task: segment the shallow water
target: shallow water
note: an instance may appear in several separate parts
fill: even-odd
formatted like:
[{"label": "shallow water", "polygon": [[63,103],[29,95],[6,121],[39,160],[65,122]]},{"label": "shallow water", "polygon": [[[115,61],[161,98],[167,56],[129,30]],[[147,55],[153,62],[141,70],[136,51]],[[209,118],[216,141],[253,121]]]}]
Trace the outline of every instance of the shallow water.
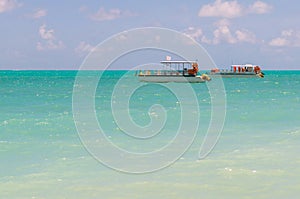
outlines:
[{"label": "shallow water", "polygon": [[[146,174],[131,174],[115,171],[103,165],[90,155],[81,142],[74,123],[72,111],[72,95],[76,71],[0,71],[0,102],[1,106],[0,125],[0,198],[196,198],[298,198],[300,179],[300,160],[298,156],[300,149],[300,71],[267,71],[264,79],[223,79],[226,92],[226,117],[223,130],[217,145],[205,159],[198,161],[198,153],[211,117],[211,102],[207,84],[191,84],[199,102],[200,118],[200,127],[193,143],[186,153],[172,165],[159,171]],[[142,86],[131,96],[129,106],[132,120],[140,126],[146,126],[151,120],[147,112],[153,104],[159,104],[164,107],[167,115],[165,126],[159,134],[149,139],[133,139],[123,134],[113,117],[110,106],[116,102],[112,92],[120,77],[127,71],[110,71],[103,74],[95,95],[95,110],[98,121],[109,139],[118,146],[134,152],[149,152],[164,146],[174,137],[180,122],[180,108],[184,106],[168,89],[159,85],[139,83],[133,74],[127,76],[127,84],[122,84],[124,89],[133,85]],[[185,104],[190,110],[192,117],[195,112],[193,104]],[[152,117],[160,117],[155,110],[151,110]],[[87,76],[93,76],[93,72],[87,72]],[[142,166],[144,162],[136,162]],[[124,104],[126,98],[124,92]]]}]

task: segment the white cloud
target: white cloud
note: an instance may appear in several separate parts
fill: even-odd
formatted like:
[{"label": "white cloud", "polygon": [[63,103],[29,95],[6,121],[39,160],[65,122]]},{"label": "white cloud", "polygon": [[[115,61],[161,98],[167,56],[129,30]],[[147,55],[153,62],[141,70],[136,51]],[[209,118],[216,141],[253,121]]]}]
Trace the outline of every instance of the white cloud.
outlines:
[{"label": "white cloud", "polygon": [[183,31],[184,34],[188,36],[197,41],[199,41],[203,43],[208,43],[208,44],[212,42],[208,39],[206,37],[203,33],[202,29],[201,28],[189,27],[187,29]]},{"label": "white cloud", "polygon": [[235,32],[236,36],[238,41],[241,42],[256,43],[257,40],[255,34],[247,30],[238,30],[236,31]]},{"label": "white cloud", "polygon": [[48,30],[47,31],[46,26],[44,23],[41,27],[40,25],[39,32],[39,33],[42,39],[49,40],[53,40],[55,39],[54,34],[54,30],[52,29]]},{"label": "white cloud", "polygon": [[76,48],[75,47],[75,52],[82,55],[83,54],[91,52],[93,52],[93,51],[95,47],[83,41],[82,40]]},{"label": "white cloud", "polygon": [[239,43],[256,43],[257,40],[255,34],[245,29],[241,30],[237,30],[232,33],[229,20],[225,19],[223,19],[221,20],[215,24],[217,27],[213,34],[214,34],[213,44],[218,44],[222,42],[222,41],[228,43],[232,44]]},{"label": "white cloud", "polygon": [[246,29],[236,30],[232,30],[231,24],[229,20],[227,19],[223,19],[218,21],[214,24],[216,28],[213,32],[213,38],[209,39],[200,28],[190,27],[183,31],[184,33],[185,34],[200,42],[208,44],[214,44],[227,43],[231,44],[242,43],[255,43],[258,41],[256,38],[255,34]]},{"label": "white cloud", "polygon": [[51,50],[60,49],[64,48],[64,45],[62,41],[57,41],[57,42],[50,40],[46,40],[44,43],[40,42],[38,42],[36,46],[37,50],[41,51],[46,50]]},{"label": "white cloud", "polygon": [[211,44],[211,40],[209,39],[204,35],[203,35],[201,39],[201,41],[202,43]]},{"label": "white cloud", "polygon": [[200,10],[198,15],[201,17],[220,17],[231,18],[238,17],[242,15],[242,6],[236,1],[228,1],[222,2],[222,0],[216,0],[213,4],[209,4],[202,6],[202,8]]},{"label": "white cloud", "polygon": [[269,45],[274,46],[280,47],[283,46],[287,46],[289,45],[289,41],[285,38],[283,38],[277,37],[279,38],[272,39],[269,43]]},{"label": "white cloud", "polygon": [[14,9],[15,8],[19,7],[23,4],[18,3],[16,0],[0,0],[0,13],[9,11]]},{"label": "white cloud", "polygon": [[33,18],[37,19],[43,17],[47,15],[47,10],[43,9],[38,9],[38,10],[34,12],[31,16]]},{"label": "white cloud", "polygon": [[198,16],[203,17],[217,17],[230,18],[234,18],[246,15],[251,13],[258,14],[262,14],[270,12],[272,8],[272,6],[265,3],[261,1],[257,1],[255,2],[247,8],[239,4],[237,0],[229,1],[216,0],[213,4],[208,4],[201,7],[199,11]]},{"label": "white cloud", "polygon": [[113,20],[122,17],[135,16],[135,14],[134,14],[129,11],[122,11],[119,9],[111,9],[107,11],[103,8],[101,7],[96,13],[90,16],[90,18],[96,21],[104,21]]},{"label": "white cloud", "polygon": [[267,4],[268,3],[265,3],[261,1],[256,1],[253,5],[249,6],[249,13],[262,14],[268,13],[272,10],[272,6]]},{"label": "white cloud", "polygon": [[203,36],[203,32],[202,29],[198,28],[191,27],[187,28],[184,32],[184,34],[196,40],[198,40],[202,37],[200,36]]},{"label": "white cloud", "polygon": [[128,39],[129,38],[125,35],[127,34],[125,31],[124,33],[117,36],[114,38],[118,41],[124,41]]},{"label": "white cloud", "polygon": [[293,36],[293,35],[295,31],[293,30],[283,30],[281,34],[281,35],[285,37],[289,37]]},{"label": "white cloud", "polygon": [[289,29],[291,30],[284,30],[281,32],[281,36],[276,38],[272,39],[269,43],[270,46],[279,47],[300,47],[300,31],[293,30]]},{"label": "white cloud", "polygon": [[112,9],[108,11],[105,11],[104,8],[100,8],[97,13],[91,16],[91,18],[98,21],[113,20],[120,17],[121,15],[121,11],[118,9]]},{"label": "white cloud", "polygon": [[213,40],[213,44],[218,44],[223,41],[227,43],[229,43],[233,44],[237,42],[237,39],[235,39],[231,32],[230,28],[229,27],[230,24],[228,20],[224,20],[224,19],[215,24],[218,26],[216,30],[213,33],[214,37]]},{"label": "white cloud", "polygon": [[42,42],[38,42],[36,46],[37,50],[41,51],[42,50],[51,50],[64,48],[64,46],[63,42],[56,39],[54,35],[54,30],[52,29],[47,30],[46,26],[44,23],[39,29],[39,34],[42,40]]}]

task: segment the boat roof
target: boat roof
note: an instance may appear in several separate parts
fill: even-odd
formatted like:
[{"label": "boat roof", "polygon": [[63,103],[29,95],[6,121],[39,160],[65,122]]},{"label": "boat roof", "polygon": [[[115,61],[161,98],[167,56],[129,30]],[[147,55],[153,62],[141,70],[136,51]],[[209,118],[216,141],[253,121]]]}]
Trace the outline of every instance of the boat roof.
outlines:
[{"label": "boat roof", "polygon": [[162,61],[159,63],[166,64],[179,63],[187,63],[192,64],[190,63],[195,63],[198,61]]},{"label": "boat roof", "polygon": [[240,67],[238,66],[243,67],[254,67],[258,65],[248,64],[235,64],[230,66],[234,67],[235,66]]}]

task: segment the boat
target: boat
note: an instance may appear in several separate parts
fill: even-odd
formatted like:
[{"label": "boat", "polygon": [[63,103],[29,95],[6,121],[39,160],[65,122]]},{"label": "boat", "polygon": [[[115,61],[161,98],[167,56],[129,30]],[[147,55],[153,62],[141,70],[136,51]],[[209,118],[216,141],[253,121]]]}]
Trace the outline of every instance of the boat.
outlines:
[{"label": "boat", "polygon": [[201,74],[200,75],[197,61],[174,61],[169,60],[165,61],[160,62],[163,66],[161,70],[141,70],[137,71],[137,74],[139,81],[146,82],[155,82],[159,83],[176,82],[182,83],[186,82],[193,83],[202,83],[208,81],[212,80],[211,79],[207,74]]},{"label": "boat", "polygon": [[209,74],[210,75],[212,76],[217,75],[223,77],[230,77],[228,78],[237,77],[248,77],[246,78],[256,77],[263,78],[264,76],[264,74],[261,69],[260,66],[256,65],[248,64],[244,64],[246,65],[232,65],[230,69],[230,70],[223,69],[221,70],[217,68],[212,69]]}]

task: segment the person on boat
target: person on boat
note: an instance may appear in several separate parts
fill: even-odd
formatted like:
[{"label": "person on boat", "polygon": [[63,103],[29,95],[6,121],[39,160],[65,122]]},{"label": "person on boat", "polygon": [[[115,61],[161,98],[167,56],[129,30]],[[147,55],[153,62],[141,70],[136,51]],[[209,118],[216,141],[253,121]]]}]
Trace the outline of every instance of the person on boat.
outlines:
[{"label": "person on boat", "polygon": [[258,74],[262,71],[261,70],[259,66],[255,66],[254,68],[254,72],[257,74]]}]

